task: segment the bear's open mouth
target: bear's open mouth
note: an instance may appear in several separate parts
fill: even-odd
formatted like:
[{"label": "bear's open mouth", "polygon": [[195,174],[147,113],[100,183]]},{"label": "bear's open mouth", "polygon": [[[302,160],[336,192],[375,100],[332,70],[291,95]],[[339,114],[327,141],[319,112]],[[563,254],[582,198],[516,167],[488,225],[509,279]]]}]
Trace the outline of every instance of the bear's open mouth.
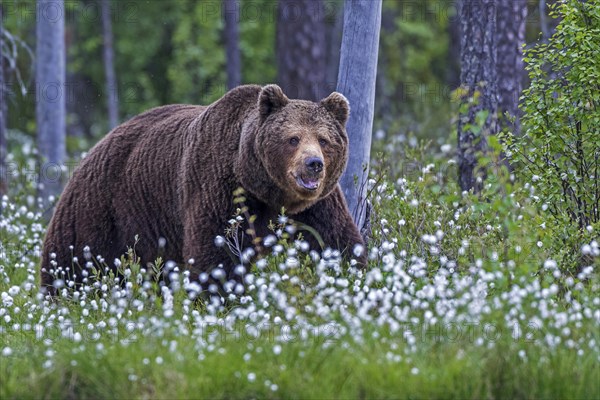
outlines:
[{"label": "bear's open mouth", "polygon": [[296,180],[299,185],[303,188],[311,191],[316,190],[319,186],[319,178],[315,177],[304,177],[300,174],[300,175],[296,176]]}]

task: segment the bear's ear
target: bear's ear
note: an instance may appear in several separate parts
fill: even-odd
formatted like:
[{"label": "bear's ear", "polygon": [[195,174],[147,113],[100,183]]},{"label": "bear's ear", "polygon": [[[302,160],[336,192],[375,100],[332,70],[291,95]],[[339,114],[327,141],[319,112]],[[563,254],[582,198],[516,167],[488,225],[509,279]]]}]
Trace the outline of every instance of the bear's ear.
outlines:
[{"label": "bear's ear", "polygon": [[278,111],[288,104],[289,100],[282,90],[279,86],[274,84],[270,84],[262,88],[261,92],[260,92],[258,104],[261,117],[264,119],[273,113]]},{"label": "bear's ear", "polygon": [[320,105],[322,106],[330,113],[335,117],[342,126],[345,126],[349,116],[350,108],[348,100],[342,94],[337,92],[332,92],[329,96],[322,100],[321,99]]}]

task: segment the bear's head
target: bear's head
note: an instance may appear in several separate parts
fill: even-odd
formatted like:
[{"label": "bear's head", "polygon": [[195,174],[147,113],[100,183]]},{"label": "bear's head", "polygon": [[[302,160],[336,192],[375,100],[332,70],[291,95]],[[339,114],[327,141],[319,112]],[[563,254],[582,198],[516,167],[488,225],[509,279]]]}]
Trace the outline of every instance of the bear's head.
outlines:
[{"label": "bear's head", "polygon": [[248,172],[254,174],[254,179],[244,185],[246,189],[264,202],[274,207],[285,207],[288,213],[295,214],[309,207],[332,192],[345,169],[348,158],[348,139],[345,128],[349,113],[349,104],[344,96],[336,92],[317,103],[308,101],[288,99],[278,85],[267,85],[260,90],[257,106],[257,117],[250,129],[255,130],[251,145],[257,164],[256,169]]}]

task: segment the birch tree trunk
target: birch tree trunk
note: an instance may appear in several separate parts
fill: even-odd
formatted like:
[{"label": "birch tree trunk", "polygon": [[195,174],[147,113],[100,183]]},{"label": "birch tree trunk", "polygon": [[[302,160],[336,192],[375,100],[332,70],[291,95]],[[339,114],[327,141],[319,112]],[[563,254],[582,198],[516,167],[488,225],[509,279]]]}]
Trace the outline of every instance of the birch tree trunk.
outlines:
[{"label": "birch tree trunk", "polygon": [[458,121],[458,151],[459,185],[464,192],[473,189],[475,193],[481,190],[486,174],[485,167],[478,164],[478,159],[487,152],[487,137],[497,133],[498,128],[497,120],[496,51],[496,2],[492,0],[464,0],[461,5],[461,102]]},{"label": "birch tree trunk", "polygon": [[337,91],[343,94],[349,100],[351,111],[347,127],[350,145],[350,156],[346,171],[341,179],[341,185],[351,213],[357,225],[361,230],[364,226],[367,207],[366,195],[373,123],[375,92],[382,4],[382,0],[346,0],[344,11],[344,21],[339,73],[337,83]]},{"label": "birch tree trunk", "polygon": [[118,89],[115,72],[114,61],[114,52],[112,28],[110,2],[110,0],[102,0],[101,5],[103,44],[103,57],[106,82],[106,91],[109,127],[111,129],[118,125],[119,121],[119,106]]},{"label": "birch tree trunk", "polygon": [[65,52],[64,32],[65,12],[63,0],[38,0],[38,9],[36,27],[37,46],[36,51],[36,75],[37,97],[36,110],[37,138],[40,160],[39,181],[38,192],[46,205],[50,196],[56,196],[60,193],[62,186],[62,169],[65,158]]}]

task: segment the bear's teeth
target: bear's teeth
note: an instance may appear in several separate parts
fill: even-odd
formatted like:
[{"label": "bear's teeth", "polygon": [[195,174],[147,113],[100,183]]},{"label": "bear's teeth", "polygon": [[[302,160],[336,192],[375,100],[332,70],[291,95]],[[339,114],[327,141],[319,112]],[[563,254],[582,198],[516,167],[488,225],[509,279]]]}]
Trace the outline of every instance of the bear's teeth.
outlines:
[{"label": "bear's teeth", "polygon": [[318,185],[318,181],[314,180],[309,180],[306,182],[306,186],[312,189],[312,188],[316,188]]}]

